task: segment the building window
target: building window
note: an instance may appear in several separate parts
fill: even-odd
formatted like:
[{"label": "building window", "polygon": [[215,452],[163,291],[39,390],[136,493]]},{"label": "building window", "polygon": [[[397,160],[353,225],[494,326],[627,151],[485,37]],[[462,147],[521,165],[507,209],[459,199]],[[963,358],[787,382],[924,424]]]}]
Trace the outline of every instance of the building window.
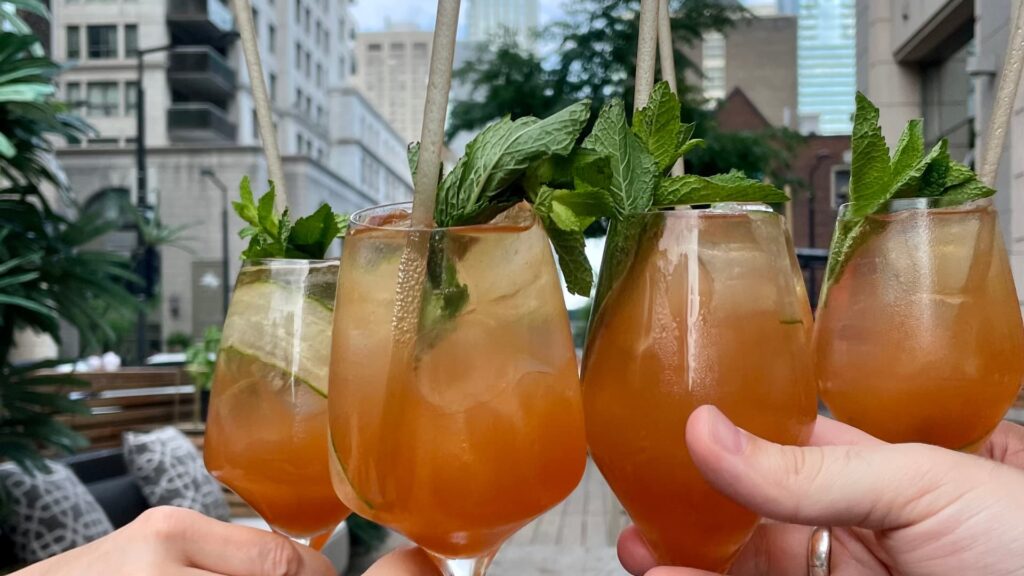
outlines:
[{"label": "building window", "polygon": [[323,76],[323,70],[322,65],[318,63],[316,66],[316,81],[318,87],[323,87],[324,83]]},{"label": "building window", "polygon": [[296,41],[295,48],[296,61],[295,63],[297,70],[301,71],[303,59],[302,61],[302,48],[300,43]]},{"label": "building window", "polygon": [[118,52],[118,37],[117,26],[109,25],[101,26],[87,26],[88,58],[93,59],[113,59],[117,58]]},{"label": "building window", "polygon": [[272,102],[276,102],[277,98],[277,77],[275,73],[271,72],[269,75],[269,86],[270,98]]},{"label": "building window", "polygon": [[851,179],[851,170],[849,166],[841,166],[833,166],[831,170],[831,191],[832,207],[837,210],[843,205],[849,202],[849,191]]},{"label": "building window", "polygon": [[382,52],[382,44],[373,43],[368,45],[368,50],[369,52],[374,53]]},{"label": "building window", "polygon": [[296,88],[296,109],[300,110],[304,99],[303,96],[303,92],[300,88]]},{"label": "building window", "polygon": [[66,100],[68,104],[73,110],[78,111],[82,108],[82,99],[81,84],[77,82],[69,82],[66,86]]},{"label": "building window", "polygon": [[344,56],[341,56],[339,60],[339,75],[341,80],[344,80],[347,72],[347,63]]},{"label": "building window", "polygon": [[311,97],[307,95],[305,98],[304,109],[307,116],[308,117],[312,114],[312,102]]},{"label": "building window", "polygon": [[257,113],[255,109],[253,109],[252,114],[252,136],[254,140],[259,141],[260,137],[259,132],[259,125],[258,120]]},{"label": "building window", "polygon": [[268,49],[272,52],[276,52],[276,27],[272,24],[268,24],[268,36],[267,34],[268,42]]},{"label": "building window", "polygon": [[77,26],[68,26],[66,30],[66,56],[68,60],[77,60],[81,58],[81,29]]},{"label": "building window", "polygon": [[305,70],[307,78],[311,77],[312,71],[311,58],[311,54],[308,50],[305,53]]},{"label": "building window", "polygon": [[258,37],[259,31],[259,14],[257,9],[254,6],[252,9],[253,29]]},{"label": "building window", "polygon": [[307,7],[304,12],[304,16],[305,20],[304,24],[307,35],[311,33],[311,10]]},{"label": "building window", "polygon": [[125,25],[125,58],[135,58],[138,54],[138,30],[137,25],[133,24]]},{"label": "building window", "polygon": [[301,155],[304,145],[304,138],[302,134],[298,134],[297,139],[297,153]]},{"label": "building window", "polygon": [[132,117],[137,111],[137,82],[125,82],[125,114]]},{"label": "building window", "polygon": [[96,82],[87,84],[87,115],[98,117],[112,117],[118,115],[120,106],[120,99],[118,82]]},{"label": "building window", "polygon": [[297,23],[301,22],[302,8],[302,0],[296,0],[295,7],[296,7],[295,16]]}]

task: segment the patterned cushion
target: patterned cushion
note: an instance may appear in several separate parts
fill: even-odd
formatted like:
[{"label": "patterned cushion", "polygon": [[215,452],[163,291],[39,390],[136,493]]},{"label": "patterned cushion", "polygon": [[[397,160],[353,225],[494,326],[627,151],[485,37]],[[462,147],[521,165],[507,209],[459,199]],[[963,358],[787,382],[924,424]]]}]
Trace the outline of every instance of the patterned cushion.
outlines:
[{"label": "patterned cushion", "polygon": [[11,462],[0,465],[0,484],[9,499],[9,509],[3,520],[3,530],[13,542],[16,554],[24,561],[30,563],[39,561],[88,543],[112,532],[113,526],[96,500],[69,467],[48,460],[49,472],[26,473]]},{"label": "patterned cushion", "polygon": [[144,495],[151,506],[169,505],[191,509],[221,520],[229,520],[229,509],[221,488],[215,479],[207,472],[198,452],[190,440],[180,431],[172,427],[166,427],[147,433],[125,432],[123,439],[125,458],[129,470],[137,480]]}]

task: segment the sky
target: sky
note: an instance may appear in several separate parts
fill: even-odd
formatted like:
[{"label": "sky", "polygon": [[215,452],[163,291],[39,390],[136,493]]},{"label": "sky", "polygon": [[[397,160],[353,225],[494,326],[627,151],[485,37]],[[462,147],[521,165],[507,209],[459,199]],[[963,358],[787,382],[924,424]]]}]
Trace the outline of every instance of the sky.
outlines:
[{"label": "sky", "polygon": [[[389,23],[395,25],[411,24],[422,30],[433,30],[437,4],[435,0],[357,0],[352,11],[359,25],[359,31],[379,31],[387,29]],[[563,0],[541,0],[541,23],[545,25],[561,13],[560,7]],[[467,6],[472,0],[462,0],[460,21],[465,23]]]}]

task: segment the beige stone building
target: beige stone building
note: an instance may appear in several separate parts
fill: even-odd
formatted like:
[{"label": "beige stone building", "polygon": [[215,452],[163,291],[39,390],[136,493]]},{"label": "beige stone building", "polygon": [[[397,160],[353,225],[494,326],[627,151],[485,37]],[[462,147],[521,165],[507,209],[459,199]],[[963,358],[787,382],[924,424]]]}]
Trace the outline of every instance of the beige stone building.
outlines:
[{"label": "beige stone building", "polygon": [[[931,145],[943,137],[949,138],[954,159],[981,166],[987,128],[995,100],[994,96],[1009,39],[1013,2],[1008,0],[857,0],[857,87],[879,106],[884,136],[894,146],[907,120],[920,117],[924,119],[927,145]],[[1024,93],[1019,93],[1014,106],[1011,125],[998,174],[996,203],[1020,294],[1024,294]]]},{"label": "beige stone building", "polygon": [[722,100],[736,88],[740,88],[772,125],[796,128],[798,95],[797,72],[797,18],[789,15],[768,15],[753,18],[739,24],[724,35],[710,33],[700,45],[687,49],[686,54],[701,66],[705,78],[688,77],[688,83],[702,86],[705,96],[712,100]]},{"label": "beige stone building", "polygon": [[355,56],[357,64],[354,82],[373,105],[407,142],[418,141],[422,125],[427,83],[427,76],[432,46],[433,32],[419,30],[412,26],[395,26],[384,32],[361,33],[356,36]]}]

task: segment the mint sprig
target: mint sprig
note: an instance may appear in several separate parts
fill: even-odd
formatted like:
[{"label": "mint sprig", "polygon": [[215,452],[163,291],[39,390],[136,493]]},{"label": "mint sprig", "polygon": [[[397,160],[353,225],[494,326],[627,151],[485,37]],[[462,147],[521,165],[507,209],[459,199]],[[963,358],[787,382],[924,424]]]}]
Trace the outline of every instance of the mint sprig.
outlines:
[{"label": "mint sprig", "polygon": [[926,155],[922,121],[918,119],[908,122],[891,157],[889,148],[881,132],[878,108],[866,97],[858,91],[852,139],[852,158],[849,210],[837,224],[825,281],[829,286],[838,280],[853,254],[875,231],[867,217],[884,210],[891,200],[905,198],[936,198],[939,207],[956,206],[991,196],[996,192],[979,181],[977,176],[969,167],[950,159],[947,139],[941,139]]},{"label": "mint sprig", "polygon": [[347,227],[348,219],[346,215],[336,214],[326,203],[310,216],[300,218],[293,223],[287,209],[278,215],[275,208],[276,193],[274,183],[270,182],[270,189],[256,201],[248,177],[244,177],[240,185],[240,200],[232,203],[237,214],[250,225],[239,231],[240,238],[249,239],[249,245],[241,254],[243,260],[270,258],[286,258],[320,260],[324,258],[332,243],[338,238],[343,237]]}]

